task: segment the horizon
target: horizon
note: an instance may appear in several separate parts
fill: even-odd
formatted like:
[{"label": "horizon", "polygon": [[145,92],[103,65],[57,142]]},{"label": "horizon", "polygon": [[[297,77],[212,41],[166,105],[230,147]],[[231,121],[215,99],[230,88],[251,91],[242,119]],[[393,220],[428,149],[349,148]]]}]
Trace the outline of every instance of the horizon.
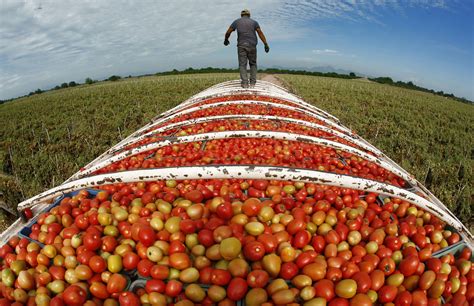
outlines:
[{"label": "horizon", "polygon": [[258,44],[258,63],[260,67],[280,67],[309,70],[326,65],[336,70],[351,71],[359,75],[391,78],[396,81],[411,82],[419,86],[447,93],[474,101],[473,30],[471,21],[474,16],[474,4],[469,1],[435,1],[413,0],[409,2],[399,1],[368,1],[357,4],[330,0],[287,3],[276,0],[267,0],[252,4],[248,1],[243,4],[230,2],[207,5],[190,1],[185,7],[181,3],[155,2],[143,2],[132,5],[126,2],[97,1],[84,4],[67,1],[58,2],[2,0],[0,16],[8,16],[0,25],[0,100],[6,100],[25,95],[37,89],[47,90],[65,82],[83,83],[85,78],[102,79],[112,75],[124,76],[149,74],[176,69],[211,67],[237,68],[235,49],[236,33],[231,35],[231,46],[224,47],[222,43],[225,31],[243,7],[250,8],[253,18],[258,21],[270,44],[270,53],[264,53],[262,43]]}]

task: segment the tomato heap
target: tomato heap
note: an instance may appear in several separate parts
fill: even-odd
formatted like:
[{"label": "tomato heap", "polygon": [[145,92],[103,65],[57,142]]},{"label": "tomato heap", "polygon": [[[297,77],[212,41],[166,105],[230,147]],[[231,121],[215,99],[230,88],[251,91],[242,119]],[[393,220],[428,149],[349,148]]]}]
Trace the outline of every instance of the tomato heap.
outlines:
[{"label": "tomato heap", "polygon": [[[473,300],[474,272],[470,250],[466,248],[455,258],[452,254],[433,259],[432,253],[460,240],[459,235],[448,230],[439,219],[399,199],[387,199],[382,206],[376,194],[312,184],[259,180],[189,180],[146,183],[107,185],[94,198],[84,189],[74,196],[65,198],[49,212],[41,214],[31,229],[30,240],[16,237],[0,249],[2,261],[2,303],[68,305],[163,305],[170,304],[235,305],[236,301],[245,300],[246,305],[367,305],[392,303],[396,305],[437,305],[443,300],[456,306]],[[130,282],[138,277],[146,280],[146,285],[133,291],[127,291]]]}]

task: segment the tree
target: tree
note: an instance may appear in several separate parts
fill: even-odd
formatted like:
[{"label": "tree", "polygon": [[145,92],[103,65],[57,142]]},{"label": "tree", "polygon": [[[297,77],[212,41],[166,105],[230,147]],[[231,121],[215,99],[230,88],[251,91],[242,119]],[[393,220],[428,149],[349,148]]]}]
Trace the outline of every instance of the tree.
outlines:
[{"label": "tree", "polygon": [[91,84],[95,83],[95,81],[89,77],[85,79],[85,83],[87,84]]},{"label": "tree", "polygon": [[66,83],[62,83],[61,86],[61,88],[67,88],[68,86],[68,84]]},{"label": "tree", "polygon": [[40,89],[38,89],[33,93],[37,94],[41,94],[43,91]]},{"label": "tree", "polygon": [[116,75],[113,75],[109,77],[108,80],[111,81],[116,81],[120,79],[121,79],[121,77]]},{"label": "tree", "polygon": [[70,81],[72,82],[69,82],[68,86],[70,87],[74,87],[77,86],[77,82],[76,84],[75,81]]},{"label": "tree", "polygon": [[350,72],[349,76],[352,77],[356,77],[356,74],[354,72]]},{"label": "tree", "polygon": [[59,85],[56,85],[54,88],[54,90],[57,90],[61,88]]}]

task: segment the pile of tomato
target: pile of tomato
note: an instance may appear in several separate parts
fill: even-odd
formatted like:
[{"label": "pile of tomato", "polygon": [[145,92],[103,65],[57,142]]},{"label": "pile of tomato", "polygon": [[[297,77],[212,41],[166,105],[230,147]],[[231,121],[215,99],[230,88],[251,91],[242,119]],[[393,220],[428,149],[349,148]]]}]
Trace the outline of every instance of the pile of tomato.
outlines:
[{"label": "pile of tomato", "polygon": [[[474,299],[474,271],[470,249],[466,248],[454,257],[451,253],[438,258],[431,257],[434,252],[459,242],[459,235],[448,230],[438,218],[396,198],[382,200],[374,193],[305,183],[257,180],[202,180],[174,181],[170,180],[146,183],[106,185],[94,196],[84,189],[74,196],[64,198],[48,212],[42,213],[33,225],[28,238],[14,237],[0,249],[2,283],[0,305],[226,305],[236,305],[240,300],[249,305],[436,305],[443,302],[453,305],[466,305]],[[135,279],[146,280],[143,287],[132,286]],[[252,195],[259,190],[258,197]]]},{"label": "pile of tomato", "polygon": [[[452,231],[438,218],[398,198],[387,198],[363,191],[301,182],[241,179],[211,180],[170,180],[103,185],[97,190],[81,190],[57,200],[50,210],[35,217],[19,237],[14,237],[0,247],[0,305],[69,305],[73,306],[198,305],[259,305],[358,306],[373,305],[402,306],[409,305],[432,306],[441,304],[466,306],[474,304],[474,270],[472,250],[462,247],[459,234]],[[169,145],[131,156],[98,170],[95,174],[129,170],[200,165],[226,165],[249,164],[311,169],[376,180],[404,188],[405,181],[380,166],[346,152],[309,143],[271,139],[231,138]],[[115,153],[175,136],[184,136],[210,132],[254,130],[286,132],[328,139],[360,149],[357,145],[325,131],[287,122],[264,120],[216,120],[195,124],[184,121],[211,116],[246,114],[277,116],[298,119],[329,126],[309,113],[272,106],[234,104],[210,107],[179,115],[145,131],[150,132],[173,123],[183,123],[129,145]],[[285,105],[294,105],[282,99],[261,96],[233,95],[203,100],[194,106],[228,101],[245,100],[265,101]],[[456,248],[456,252],[442,252],[448,247]]]},{"label": "pile of tomato", "polygon": [[234,165],[243,164],[279,166],[309,169],[356,176],[389,183],[398,186],[404,186],[405,182],[387,170],[373,163],[351,154],[328,147],[293,141],[287,141],[271,139],[237,138],[235,139],[227,139],[211,140],[204,142],[194,142],[171,145],[134,155],[112,164],[96,172],[97,174],[114,172],[126,170],[199,165]]}]

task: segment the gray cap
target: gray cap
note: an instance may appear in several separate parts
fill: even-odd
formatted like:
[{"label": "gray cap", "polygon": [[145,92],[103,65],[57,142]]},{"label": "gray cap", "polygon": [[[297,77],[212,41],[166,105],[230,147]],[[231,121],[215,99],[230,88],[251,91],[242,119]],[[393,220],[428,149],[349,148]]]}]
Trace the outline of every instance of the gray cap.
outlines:
[{"label": "gray cap", "polygon": [[241,15],[246,15],[250,16],[250,11],[247,9],[245,9],[241,11]]}]

